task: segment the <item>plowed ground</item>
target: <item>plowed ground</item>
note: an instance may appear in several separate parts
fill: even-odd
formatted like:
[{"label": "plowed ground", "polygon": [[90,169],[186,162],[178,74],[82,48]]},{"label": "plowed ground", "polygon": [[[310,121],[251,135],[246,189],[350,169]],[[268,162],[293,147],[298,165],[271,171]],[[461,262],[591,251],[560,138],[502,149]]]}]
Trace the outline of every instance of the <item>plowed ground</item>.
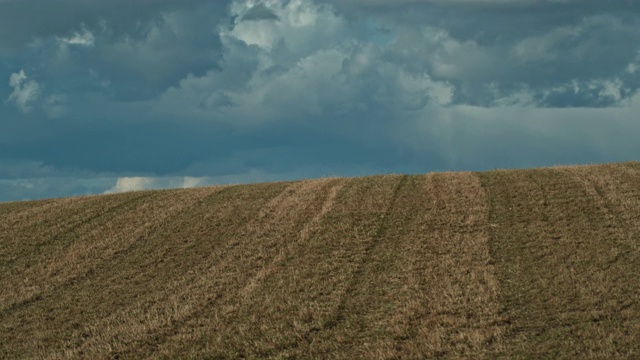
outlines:
[{"label": "plowed ground", "polygon": [[625,164],[469,173],[436,173],[425,175],[397,175],[145,192],[0,204],[0,358],[131,358],[638,358],[640,353],[640,164]]}]

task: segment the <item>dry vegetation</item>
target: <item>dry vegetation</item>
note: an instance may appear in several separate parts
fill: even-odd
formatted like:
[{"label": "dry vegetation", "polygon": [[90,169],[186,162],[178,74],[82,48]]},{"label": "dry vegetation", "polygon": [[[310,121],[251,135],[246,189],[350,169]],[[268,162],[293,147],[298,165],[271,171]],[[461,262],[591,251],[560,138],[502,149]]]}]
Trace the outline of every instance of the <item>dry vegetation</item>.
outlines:
[{"label": "dry vegetation", "polygon": [[623,164],[477,173],[440,173],[416,176],[384,176],[148,192],[0,204],[0,358],[133,358],[640,358],[640,164]]}]

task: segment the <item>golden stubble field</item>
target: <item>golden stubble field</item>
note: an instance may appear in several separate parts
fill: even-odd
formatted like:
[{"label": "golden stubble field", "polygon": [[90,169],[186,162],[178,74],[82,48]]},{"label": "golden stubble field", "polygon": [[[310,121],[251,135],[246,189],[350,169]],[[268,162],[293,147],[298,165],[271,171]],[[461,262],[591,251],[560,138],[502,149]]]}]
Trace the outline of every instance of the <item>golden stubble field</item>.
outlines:
[{"label": "golden stubble field", "polygon": [[616,164],[472,173],[433,173],[425,175],[390,175],[349,179],[333,178],[292,182],[156,191],[0,204],[0,358],[72,359],[228,358],[640,358],[640,163]]}]

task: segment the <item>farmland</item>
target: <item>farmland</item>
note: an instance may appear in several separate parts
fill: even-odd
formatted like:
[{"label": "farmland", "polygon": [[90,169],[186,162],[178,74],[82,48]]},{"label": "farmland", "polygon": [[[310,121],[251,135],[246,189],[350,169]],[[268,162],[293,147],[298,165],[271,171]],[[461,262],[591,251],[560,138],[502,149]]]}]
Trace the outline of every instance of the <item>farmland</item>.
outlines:
[{"label": "farmland", "polygon": [[616,164],[416,175],[392,175],[150,191],[0,204],[0,358],[274,358],[640,358],[640,189],[640,162]]}]

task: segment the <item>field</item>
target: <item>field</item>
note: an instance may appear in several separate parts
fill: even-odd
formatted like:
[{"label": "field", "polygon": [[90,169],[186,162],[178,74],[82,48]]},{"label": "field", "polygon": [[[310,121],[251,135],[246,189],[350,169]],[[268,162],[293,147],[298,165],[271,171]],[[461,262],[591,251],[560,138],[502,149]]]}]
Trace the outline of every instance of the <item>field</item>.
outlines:
[{"label": "field", "polygon": [[640,163],[631,163],[469,173],[432,173],[424,175],[389,175],[348,179],[334,178],[303,181],[142,192],[0,204],[0,358],[86,359],[203,358],[599,358],[640,358]]}]

